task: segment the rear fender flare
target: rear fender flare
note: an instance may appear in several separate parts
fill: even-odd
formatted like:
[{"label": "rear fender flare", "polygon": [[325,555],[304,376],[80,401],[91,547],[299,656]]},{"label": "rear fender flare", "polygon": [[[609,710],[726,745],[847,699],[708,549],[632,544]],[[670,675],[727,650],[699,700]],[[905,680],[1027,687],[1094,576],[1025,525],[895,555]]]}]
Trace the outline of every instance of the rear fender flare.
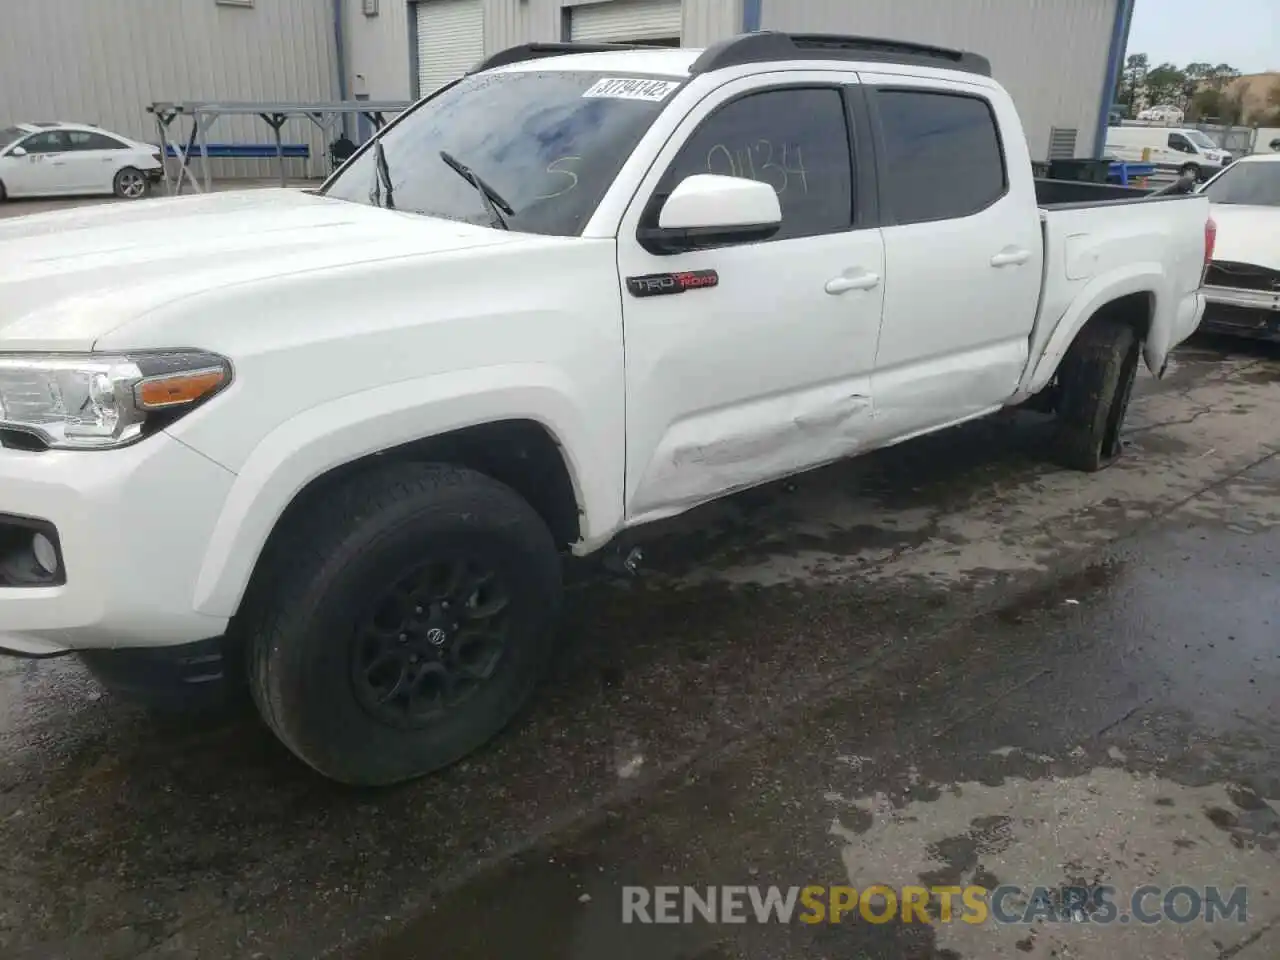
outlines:
[{"label": "rear fender flare", "polygon": [[1139,263],[1105,274],[1090,281],[1075,298],[1057,323],[1039,358],[1028,368],[1030,372],[1019,386],[1018,394],[1023,397],[1033,395],[1049,383],[1071,345],[1090,319],[1109,303],[1122,297],[1139,293],[1150,294],[1153,302],[1150,328],[1144,346],[1144,361],[1153,373],[1162,368],[1167,354],[1172,316],[1169,306],[1170,297],[1167,291],[1167,273],[1159,263]]}]

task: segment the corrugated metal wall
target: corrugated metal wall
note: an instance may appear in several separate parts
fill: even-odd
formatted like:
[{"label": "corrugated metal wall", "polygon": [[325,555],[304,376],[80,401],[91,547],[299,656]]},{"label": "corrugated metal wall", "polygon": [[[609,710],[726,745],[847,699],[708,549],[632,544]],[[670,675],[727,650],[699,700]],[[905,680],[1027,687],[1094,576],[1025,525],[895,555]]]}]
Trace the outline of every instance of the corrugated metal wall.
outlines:
[{"label": "corrugated metal wall", "polygon": [[348,0],[346,7],[345,49],[352,96],[363,91],[373,100],[400,100],[410,98],[412,93],[411,65],[410,14],[405,0],[380,0],[377,16],[364,16],[360,0]]},{"label": "corrugated metal wall", "polygon": [[[372,99],[410,97],[412,88],[409,26],[413,0],[380,0],[378,16],[366,17],[360,12],[358,0],[348,0],[352,5],[347,18],[348,69],[350,76],[361,75]],[[521,43],[562,40],[563,11],[582,0],[484,0],[484,43],[487,54]],[[682,42],[691,46],[703,46],[741,30],[743,0],[684,0]]]},{"label": "corrugated metal wall", "polygon": [[986,55],[992,62],[994,76],[1011,92],[1023,121],[1034,159],[1047,157],[1051,127],[1078,129],[1077,154],[1090,155],[1101,105],[1117,0],[856,0],[763,0],[762,28],[796,31],[850,33],[963,47]]},{"label": "corrugated metal wall", "polygon": [[743,20],[743,0],[685,0],[684,9],[682,43],[687,46],[702,47],[724,38],[741,32]]},{"label": "corrugated metal wall", "polygon": [[[248,7],[218,4],[215,0],[2,0],[4,29],[0,33],[0,123],[26,119],[88,120],[149,141],[156,137],[144,104],[158,99],[327,100],[337,97],[331,0],[256,0]],[[1034,157],[1046,156],[1051,127],[1078,129],[1077,152],[1089,153],[1099,109],[1117,0],[761,0],[763,28],[858,33],[920,40],[971,48],[991,57],[997,77],[1009,88],[1023,116]],[[359,0],[346,0],[345,35],[349,88],[375,99],[406,99],[412,96],[411,0],[380,0],[378,16],[365,17]],[[561,39],[564,9],[576,0],[484,0],[484,51],[491,52],[522,42]],[[741,30],[744,0],[685,0],[681,33],[685,45],[702,46]],[[268,143],[271,132],[256,118],[222,118],[214,129],[212,139]],[[306,120],[291,120],[284,130],[288,142],[309,142],[318,158],[326,148],[322,138]],[[271,175],[267,162],[215,163],[215,174]]]},{"label": "corrugated metal wall", "polygon": [[[3,26],[0,30],[0,123],[22,120],[88,121],[152,143],[158,137],[145,105],[156,100],[265,100],[314,101],[336,99],[331,6],[326,0],[254,0],[253,7],[216,4],[213,0],[3,0]],[[210,134],[212,141],[271,142],[271,130],[257,118],[222,118]],[[271,176],[274,169],[267,161],[216,162],[215,175]],[[311,142],[313,154],[325,147],[309,120],[290,121],[283,130],[287,142]],[[301,173],[301,161],[288,161],[294,175]]]}]

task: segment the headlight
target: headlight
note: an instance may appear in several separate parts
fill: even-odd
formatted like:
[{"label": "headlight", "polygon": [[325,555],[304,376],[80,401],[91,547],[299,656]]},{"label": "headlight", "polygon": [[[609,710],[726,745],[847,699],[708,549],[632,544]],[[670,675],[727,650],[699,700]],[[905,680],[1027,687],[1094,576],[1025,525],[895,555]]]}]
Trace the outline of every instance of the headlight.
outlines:
[{"label": "headlight", "polygon": [[103,449],[125,446],[143,437],[149,427],[161,427],[231,383],[231,363],[221,356],[192,350],[173,353],[0,355],[0,430],[14,430],[36,436],[47,447],[63,449]]}]

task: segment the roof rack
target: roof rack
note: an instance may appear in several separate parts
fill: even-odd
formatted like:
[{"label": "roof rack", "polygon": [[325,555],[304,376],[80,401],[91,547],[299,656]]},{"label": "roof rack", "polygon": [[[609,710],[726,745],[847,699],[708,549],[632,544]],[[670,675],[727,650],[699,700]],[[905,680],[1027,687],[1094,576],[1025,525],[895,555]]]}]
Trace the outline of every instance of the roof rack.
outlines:
[{"label": "roof rack", "polygon": [[[733,66],[784,60],[847,60],[894,63],[957,70],[991,77],[991,67],[987,58],[974,53],[905,41],[865,37],[821,34],[794,34],[775,31],[759,31],[729,38],[708,47],[691,65],[689,72],[693,75]],[[664,49],[661,45],[638,43],[597,43],[541,42],[523,44],[500,51],[486,58],[470,70],[471,74],[498,67],[542,58],[579,53],[631,51]]]},{"label": "roof rack", "polygon": [[523,44],[505,49],[489,56],[467,72],[471,74],[506,65],[544,58],[570,54],[665,49],[657,44],[648,45],[643,43],[586,43],[564,42],[537,42]]},{"label": "roof rack", "polygon": [[820,60],[852,60],[914,65],[957,70],[991,77],[991,67],[988,58],[970,52],[899,40],[842,35],[786,33],[775,31],[761,31],[741,35],[721,41],[707,48],[691,66],[691,73],[696,74],[738,65],[793,59]]}]

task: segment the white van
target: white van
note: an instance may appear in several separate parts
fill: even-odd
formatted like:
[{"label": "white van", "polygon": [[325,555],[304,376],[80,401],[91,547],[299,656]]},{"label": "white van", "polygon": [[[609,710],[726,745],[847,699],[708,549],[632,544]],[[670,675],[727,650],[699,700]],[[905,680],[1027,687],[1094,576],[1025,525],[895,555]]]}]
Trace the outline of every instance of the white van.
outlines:
[{"label": "white van", "polygon": [[1132,162],[1151,162],[1161,169],[1176,170],[1181,174],[1194,173],[1199,180],[1206,180],[1233,161],[1233,154],[1222,149],[1202,131],[1191,128],[1121,126],[1107,128],[1106,155],[1114,159]]}]

